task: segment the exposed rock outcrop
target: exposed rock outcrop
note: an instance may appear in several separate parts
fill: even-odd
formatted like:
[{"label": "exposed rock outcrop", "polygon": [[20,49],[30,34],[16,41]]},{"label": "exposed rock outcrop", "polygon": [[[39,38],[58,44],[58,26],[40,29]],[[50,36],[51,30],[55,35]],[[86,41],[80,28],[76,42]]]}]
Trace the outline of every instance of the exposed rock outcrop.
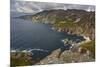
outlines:
[{"label": "exposed rock outcrop", "polygon": [[[61,48],[58,49],[52,52],[52,53],[42,60],[41,60],[37,63],[35,64],[54,64],[57,63],[55,64],[67,63],[71,63],[76,62],[74,63],[81,62],[90,62],[95,61],[95,58],[91,57],[92,53],[91,55],[91,51],[82,47],[78,47],[81,45],[85,43],[91,42],[87,37],[86,40],[75,44],[71,46],[74,46],[68,50],[67,49],[62,52]],[[63,40],[67,42],[68,42],[68,39]],[[74,42],[69,42],[72,43]],[[66,43],[66,45],[67,45],[67,44]]]},{"label": "exposed rock outcrop", "polygon": [[74,9],[63,10],[59,9],[60,10],[45,10],[35,14],[34,15],[20,16],[20,18],[25,19],[31,20],[35,23],[42,23],[51,24],[54,28],[55,29],[61,32],[61,31],[68,32],[72,34],[82,35],[87,36],[92,40],[96,39],[95,38],[95,12],[88,12],[84,10],[80,10]]},{"label": "exposed rock outcrop", "polygon": [[11,66],[15,66],[28,65],[32,65],[34,62],[32,58],[32,53],[19,52],[12,52],[11,55]]},{"label": "exposed rock outcrop", "polygon": [[73,52],[69,50],[65,50],[60,56],[61,57],[58,57],[60,52],[60,49],[56,49],[58,50],[53,51],[53,53],[52,53],[48,56],[39,62],[35,64],[41,65],[39,64],[56,64],[67,63],[80,62],[91,62],[95,60],[92,58],[87,54],[81,54],[78,52]]},{"label": "exposed rock outcrop", "polygon": [[62,50],[58,49],[54,51],[48,56],[39,62],[35,64],[54,64],[61,63],[65,63],[62,59],[58,58],[59,54],[61,51]]},{"label": "exposed rock outcrop", "polygon": [[[95,42],[94,39],[95,41],[95,12],[88,12],[84,10],[69,9],[67,10],[46,10],[30,16],[22,16],[19,18],[31,20],[35,23],[44,23],[52,25],[52,29],[60,32],[66,32],[70,34],[74,34],[82,36],[86,36],[83,38],[87,40],[84,41],[79,43],[77,43],[72,46],[75,46],[71,49],[64,50],[63,53],[61,49],[58,49],[54,51],[49,55],[43,59],[36,63],[37,64],[48,64],[61,63],[65,63],[80,62],[84,62],[93,61],[96,59],[90,56],[90,55],[93,51],[93,56],[95,52],[95,50],[94,43],[91,43],[92,41]],[[87,45],[88,43],[89,41],[89,45],[90,47],[85,46],[85,47],[80,46],[81,44],[85,44]],[[68,40],[64,39],[66,40],[63,40],[64,44],[66,44]],[[93,50],[90,49],[91,45],[93,45],[92,48]]]}]

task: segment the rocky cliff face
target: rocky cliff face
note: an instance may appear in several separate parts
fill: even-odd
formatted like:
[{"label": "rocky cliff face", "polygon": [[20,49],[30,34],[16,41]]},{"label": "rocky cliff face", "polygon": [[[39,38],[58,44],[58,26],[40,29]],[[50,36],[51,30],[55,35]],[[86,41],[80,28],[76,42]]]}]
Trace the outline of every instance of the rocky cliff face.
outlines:
[{"label": "rocky cliff face", "polygon": [[[36,63],[36,65],[39,64],[37,65],[46,64],[58,64],[67,63],[71,63],[86,62],[91,62],[95,61],[95,48],[94,50],[95,46],[94,43],[96,42],[92,41],[88,40],[90,41],[87,40],[80,42],[73,45],[72,46],[68,51],[66,47],[66,50],[62,51],[61,48],[55,50],[49,55],[43,59]],[[67,43],[66,45],[68,45]]]},{"label": "rocky cliff face", "polygon": [[53,26],[55,30],[67,32],[75,34],[89,36],[91,40],[94,40],[95,36],[95,12],[88,12],[84,10],[69,9],[67,10],[46,10],[30,16],[21,16],[20,18],[31,20],[35,23],[43,23],[52,24],[52,26]]},{"label": "rocky cliff face", "polygon": [[[85,36],[90,37],[88,38],[92,40],[91,41],[87,43],[82,44],[82,46],[76,47],[75,50],[64,50],[66,51],[62,52],[60,56],[59,55],[61,51],[61,49],[58,49],[54,51],[49,55],[43,59],[36,63],[37,64],[48,64],[61,63],[65,63],[80,62],[84,62],[93,61],[96,59],[94,58],[93,58],[95,55],[95,12],[88,12],[83,10],[69,9],[67,10],[46,10],[30,16],[20,16],[20,18],[25,19],[32,20],[34,24],[35,23],[44,23],[52,25],[53,29],[59,31],[67,32],[68,33],[75,34],[83,36]],[[93,56],[92,58],[91,56],[92,54]]]},{"label": "rocky cliff face", "polygon": [[38,65],[45,64],[58,64],[67,63],[71,63],[84,62],[90,62],[94,61],[94,58],[92,58],[86,53],[82,54],[79,52],[75,51],[73,52],[69,50],[65,50],[60,56],[61,57],[58,57],[60,52],[62,51],[59,49],[58,49],[54,51],[48,56],[42,60],[40,60],[37,64],[36,62],[36,66],[38,63]]}]

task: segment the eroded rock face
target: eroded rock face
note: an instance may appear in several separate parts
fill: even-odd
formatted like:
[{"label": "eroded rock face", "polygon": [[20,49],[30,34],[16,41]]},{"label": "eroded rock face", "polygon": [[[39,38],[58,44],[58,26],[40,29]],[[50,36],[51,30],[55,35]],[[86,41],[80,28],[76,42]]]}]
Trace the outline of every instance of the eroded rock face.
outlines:
[{"label": "eroded rock face", "polygon": [[[75,44],[76,45],[72,45],[74,46],[70,49],[65,49],[63,52],[61,48],[58,49],[54,51],[49,55],[45,58],[39,61],[37,64],[56,64],[67,63],[71,63],[75,62],[73,63],[82,62],[91,62],[95,61],[95,58],[93,58],[90,50],[79,46],[85,43],[92,42],[87,38],[85,38],[86,40],[80,42]],[[68,41],[67,38],[66,41]],[[71,41],[70,43],[72,43]]]},{"label": "eroded rock face", "polygon": [[62,51],[59,49],[56,50],[52,52],[52,53],[42,60],[39,62],[35,64],[40,64],[38,65],[43,64],[56,64],[67,63],[80,62],[89,62],[96,61],[88,55],[86,54],[82,54],[79,52],[73,52],[70,50],[66,50],[59,56],[61,57],[58,57],[60,52]]},{"label": "eroded rock face", "polygon": [[28,52],[30,53],[26,52],[28,53],[22,52],[12,52],[11,55],[11,66],[17,66],[30,65],[34,64],[36,61],[34,61],[32,57],[32,53]]},{"label": "eroded rock face", "polygon": [[61,51],[62,50],[58,49],[54,51],[48,56],[36,64],[54,64],[61,63],[65,63],[62,59],[58,58],[59,54]]},{"label": "eroded rock face", "polygon": [[[55,29],[60,32],[62,31],[65,32],[69,32],[69,34],[74,34],[87,36],[88,37],[92,40],[96,39],[95,38],[95,12],[88,12],[81,10],[77,10],[72,9],[68,10],[51,10],[43,11],[34,15],[25,17],[26,16],[22,17],[22,18],[26,19],[30,17],[33,22],[40,22],[50,24],[52,24],[53,28],[54,29]],[[89,51],[85,50],[83,50],[81,49],[78,53],[78,46],[76,49],[76,47],[72,50],[65,50],[65,51],[61,53],[61,49],[58,49],[54,51],[49,55],[43,59],[36,63],[37,64],[50,64],[65,63],[79,62],[83,62],[94,61],[94,58],[91,58],[89,55]],[[64,43],[66,44],[66,40]],[[81,44],[76,44],[79,45]],[[87,40],[88,42],[88,39]]]},{"label": "eroded rock face", "polygon": [[61,31],[68,32],[72,34],[76,34],[78,35],[82,34],[91,38],[91,40],[94,40],[95,38],[95,11],[93,12],[88,12],[84,10],[80,10],[74,9],[63,10],[59,9],[60,10],[45,10],[41,12],[35,14],[33,15],[21,16],[19,17],[23,19],[32,20],[34,24],[34,22],[39,23],[41,23],[52,24],[54,28],[55,27],[58,31]]},{"label": "eroded rock face", "polygon": [[64,51],[61,56],[61,57],[63,60],[64,61],[68,63],[77,62],[89,62],[94,61],[94,59],[90,57],[88,56],[90,55],[85,54],[81,54],[77,52],[65,51]]}]

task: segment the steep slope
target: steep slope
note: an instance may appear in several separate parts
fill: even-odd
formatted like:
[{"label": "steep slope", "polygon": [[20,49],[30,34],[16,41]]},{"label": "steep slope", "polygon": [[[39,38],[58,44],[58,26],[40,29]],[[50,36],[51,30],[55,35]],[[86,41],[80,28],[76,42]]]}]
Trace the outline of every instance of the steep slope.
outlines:
[{"label": "steep slope", "polygon": [[31,20],[34,22],[32,23],[43,23],[52,24],[52,25],[55,30],[67,32],[74,34],[77,34],[82,36],[86,36],[90,37],[91,40],[94,40],[95,36],[95,12],[88,12],[84,10],[79,10],[73,9],[63,10],[59,9],[61,10],[45,10],[43,11],[30,16],[31,15],[27,16],[29,15],[25,16],[20,16],[20,18]]},{"label": "steep slope", "polygon": [[[65,51],[61,53],[60,57],[58,57],[61,51],[62,50],[58,49],[54,51],[49,55],[43,59],[36,63],[37,64],[48,64],[61,63],[65,63],[80,62],[86,62],[95,61],[95,12],[88,12],[84,10],[69,9],[67,10],[46,10],[30,16],[30,15],[25,16],[21,16],[19,17],[26,20],[30,20],[34,22],[32,23],[41,23],[50,24],[54,30],[61,32],[64,31],[62,32],[66,32],[68,33],[82,36],[86,38],[86,40],[90,40],[88,42],[86,41],[87,42],[82,42],[82,45],[80,42],[80,45],[76,47],[76,46],[73,48],[71,48],[75,50],[65,50]],[[78,45],[78,44],[79,43],[75,44]]]}]

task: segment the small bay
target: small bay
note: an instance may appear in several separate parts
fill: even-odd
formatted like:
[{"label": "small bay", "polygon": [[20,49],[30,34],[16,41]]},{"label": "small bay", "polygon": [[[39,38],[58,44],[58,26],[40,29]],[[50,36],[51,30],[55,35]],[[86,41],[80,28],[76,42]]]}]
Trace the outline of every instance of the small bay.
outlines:
[{"label": "small bay", "polygon": [[18,18],[13,18],[13,14],[11,17],[11,21],[10,25],[11,23],[11,27],[10,30],[11,28],[10,34],[11,32],[11,50],[17,50],[15,49],[20,50],[32,50],[34,56],[32,57],[38,58],[42,58],[46,56],[52,52],[54,50],[62,47],[64,44],[62,41],[63,39],[68,38],[74,40],[80,39],[80,40],[84,39],[80,36],[72,35],[70,35],[65,32],[58,32],[54,30],[52,30],[50,25],[46,24],[38,23],[32,23],[31,21],[25,20]]}]

